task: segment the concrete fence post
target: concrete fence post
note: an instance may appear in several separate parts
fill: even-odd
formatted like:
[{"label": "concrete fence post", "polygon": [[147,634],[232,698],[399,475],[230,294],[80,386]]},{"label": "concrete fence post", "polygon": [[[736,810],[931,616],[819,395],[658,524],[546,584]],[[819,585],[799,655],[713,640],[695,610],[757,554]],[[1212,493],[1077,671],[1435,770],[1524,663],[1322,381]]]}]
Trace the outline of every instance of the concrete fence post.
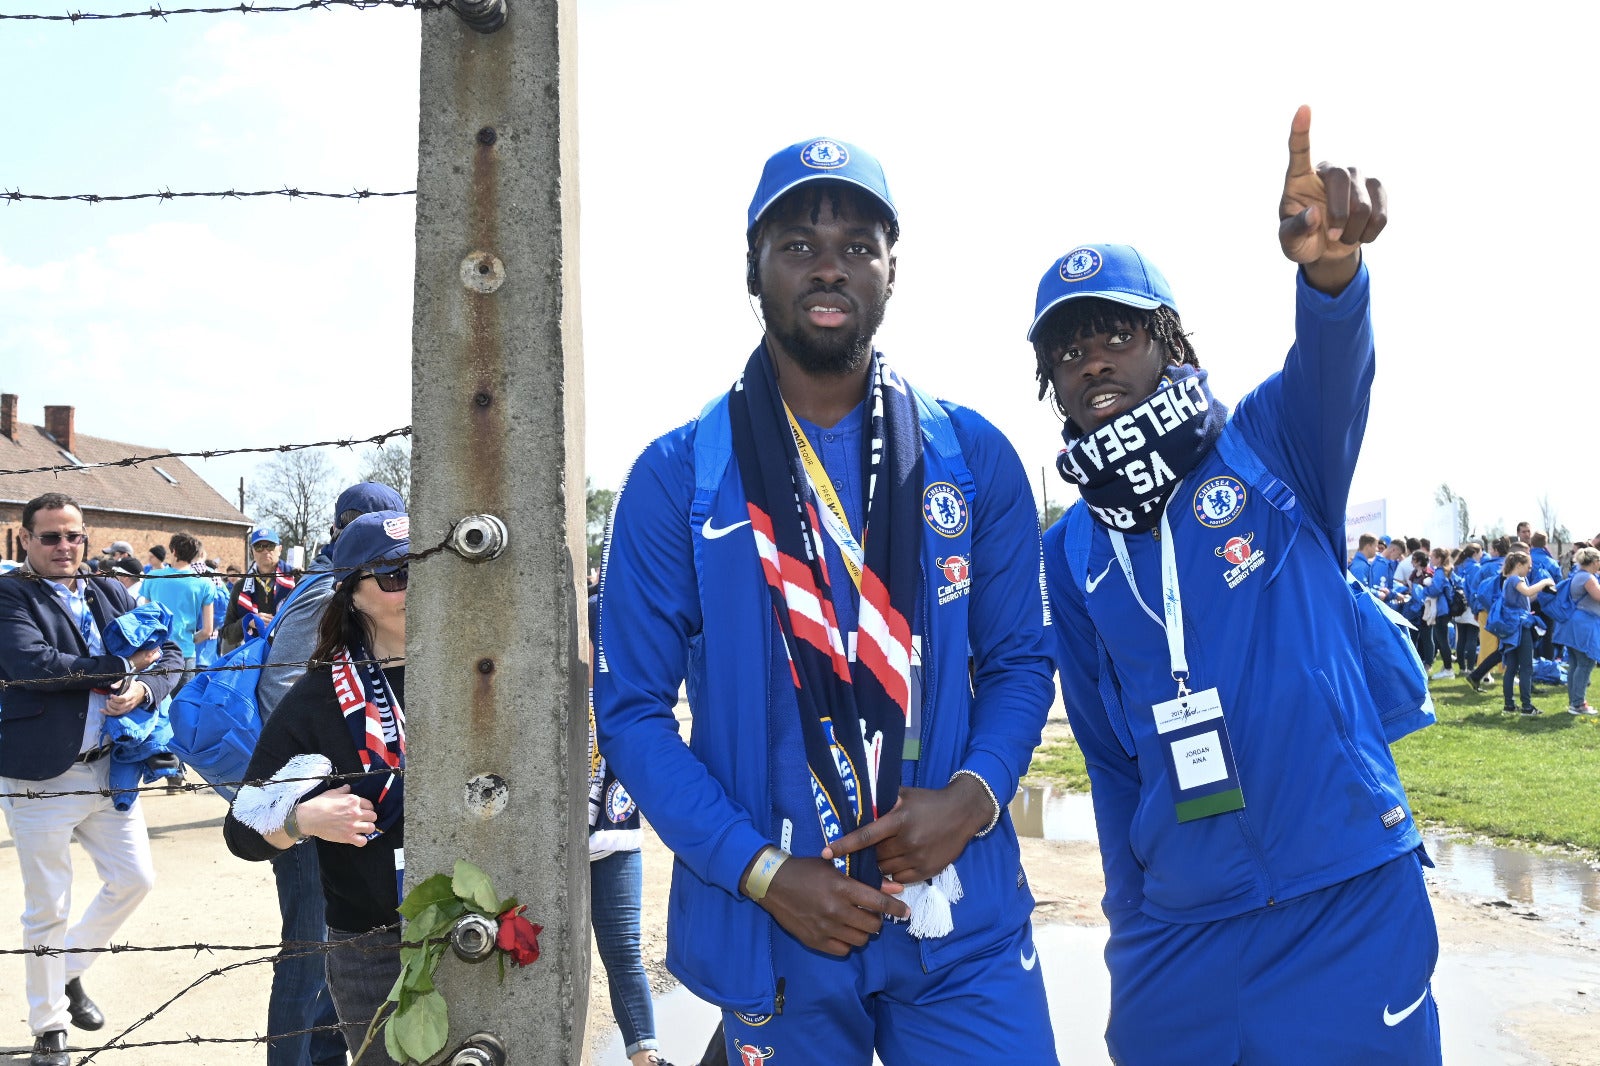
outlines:
[{"label": "concrete fence post", "polygon": [[408,596],[406,886],[468,859],[486,870],[501,896],[516,895],[543,930],[539,961],[500,980],[497,964],[468,965],[446,956],[438,980],[450,1009],[451,1034],[443,1061],[473,1032],[495,1033],[514,1064],[576,1064],[582,1052],[588,991],[589,905],[585,833],[587,706],[582,647],[585,573],[582,374],[578,289],[575,22],[574,0],[508,0],[504,25],[484,33],[445,11],[423,14],[414,322],[412,550],[438,544],[465,515],[494,515],[508,531],[503,553],[479,562],[448,551],[418,563]]}]

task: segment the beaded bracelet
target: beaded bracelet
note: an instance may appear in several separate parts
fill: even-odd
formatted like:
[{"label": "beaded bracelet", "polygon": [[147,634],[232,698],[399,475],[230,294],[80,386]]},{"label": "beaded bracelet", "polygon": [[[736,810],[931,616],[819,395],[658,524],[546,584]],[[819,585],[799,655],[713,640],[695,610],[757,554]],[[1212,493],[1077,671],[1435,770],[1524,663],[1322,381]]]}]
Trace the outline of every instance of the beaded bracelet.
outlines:
[{"label": "beaded bracelet", "polygon": [[970,769],[959,769],[952,774],[947,785],[954,782],[956,778],[964,775],[969,776],[979,783],[988,797],[993,807],[993,813],[987,825],[974,836],[979,838],[983,837],[993,830],[998,823],[1001,813],[1001,807],[991,787],[980,774]]}]

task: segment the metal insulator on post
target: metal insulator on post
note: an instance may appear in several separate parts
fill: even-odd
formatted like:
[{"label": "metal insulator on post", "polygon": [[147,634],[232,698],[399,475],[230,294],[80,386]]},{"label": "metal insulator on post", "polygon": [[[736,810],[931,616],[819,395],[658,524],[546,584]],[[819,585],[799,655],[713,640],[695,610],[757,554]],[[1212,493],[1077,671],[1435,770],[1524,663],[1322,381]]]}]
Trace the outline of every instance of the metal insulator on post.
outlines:
[{"label": "metal insulator on post", "polygon": [[456,957],[466,962],[478,963],[491,956],[495,950],[498,927],[497,922],[477,914],[468,914],[459,919],[452,928],[449,935],[450,946]]},{"label": "metal insulator on post", "polygon": [[505,1045],[494,1034],[479,1032],[470,1037],[464,1045],[455,1052],[449,1061],[449,1066],[505,1066],[507,1060]]},{"label": "metal insulator on post", "polygon": [[478,32],[486,34],[494,32],[503,26],[508,15],[507,0],[454,0],[452,7],[464,23]]}]

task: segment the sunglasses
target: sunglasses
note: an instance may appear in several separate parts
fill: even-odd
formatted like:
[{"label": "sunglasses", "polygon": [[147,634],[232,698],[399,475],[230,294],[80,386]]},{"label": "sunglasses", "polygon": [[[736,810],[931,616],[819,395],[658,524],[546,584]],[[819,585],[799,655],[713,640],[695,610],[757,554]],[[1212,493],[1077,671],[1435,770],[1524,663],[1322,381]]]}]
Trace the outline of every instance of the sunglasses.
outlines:
[{"label": "sunglasses", "polygon": [[253,546],[253,550],[258,552],[271,551],[276,550],[279,545],[269,542],[260,542]]},{"label": "sunglasses", "polygon": [[56,547],[64,540],[70,545],[75,546],[83,544],[87,539],[87,533],[79,531],[66,533],[56,532],[39,533],[32,535],[43,545],[49,547]]},{"label": "sunglasses", "polygon": [[381,591],[393,593],[407,590],[409,576],[408,567],[402,567],[398,570],[388,573],[379,573],[367,572],[362,575],[362,580],[369,577],[375,580]]}]

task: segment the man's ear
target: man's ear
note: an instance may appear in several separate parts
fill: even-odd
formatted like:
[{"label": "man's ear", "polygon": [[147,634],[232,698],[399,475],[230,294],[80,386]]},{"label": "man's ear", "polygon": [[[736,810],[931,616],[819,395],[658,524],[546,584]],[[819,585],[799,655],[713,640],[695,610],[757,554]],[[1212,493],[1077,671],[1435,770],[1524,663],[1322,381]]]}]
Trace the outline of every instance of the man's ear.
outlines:
[{"label": "man's ear", "polygon": [[885,294],[886,298],[892,294],[896,275],[897,258],[892,252],[888,258],[888,276]]},{"label": "man's ear", "polygon": [[755,250],[750,250],[747,254],[747,290],[750,295],[760,297],[760,287],[758,265]]}]

